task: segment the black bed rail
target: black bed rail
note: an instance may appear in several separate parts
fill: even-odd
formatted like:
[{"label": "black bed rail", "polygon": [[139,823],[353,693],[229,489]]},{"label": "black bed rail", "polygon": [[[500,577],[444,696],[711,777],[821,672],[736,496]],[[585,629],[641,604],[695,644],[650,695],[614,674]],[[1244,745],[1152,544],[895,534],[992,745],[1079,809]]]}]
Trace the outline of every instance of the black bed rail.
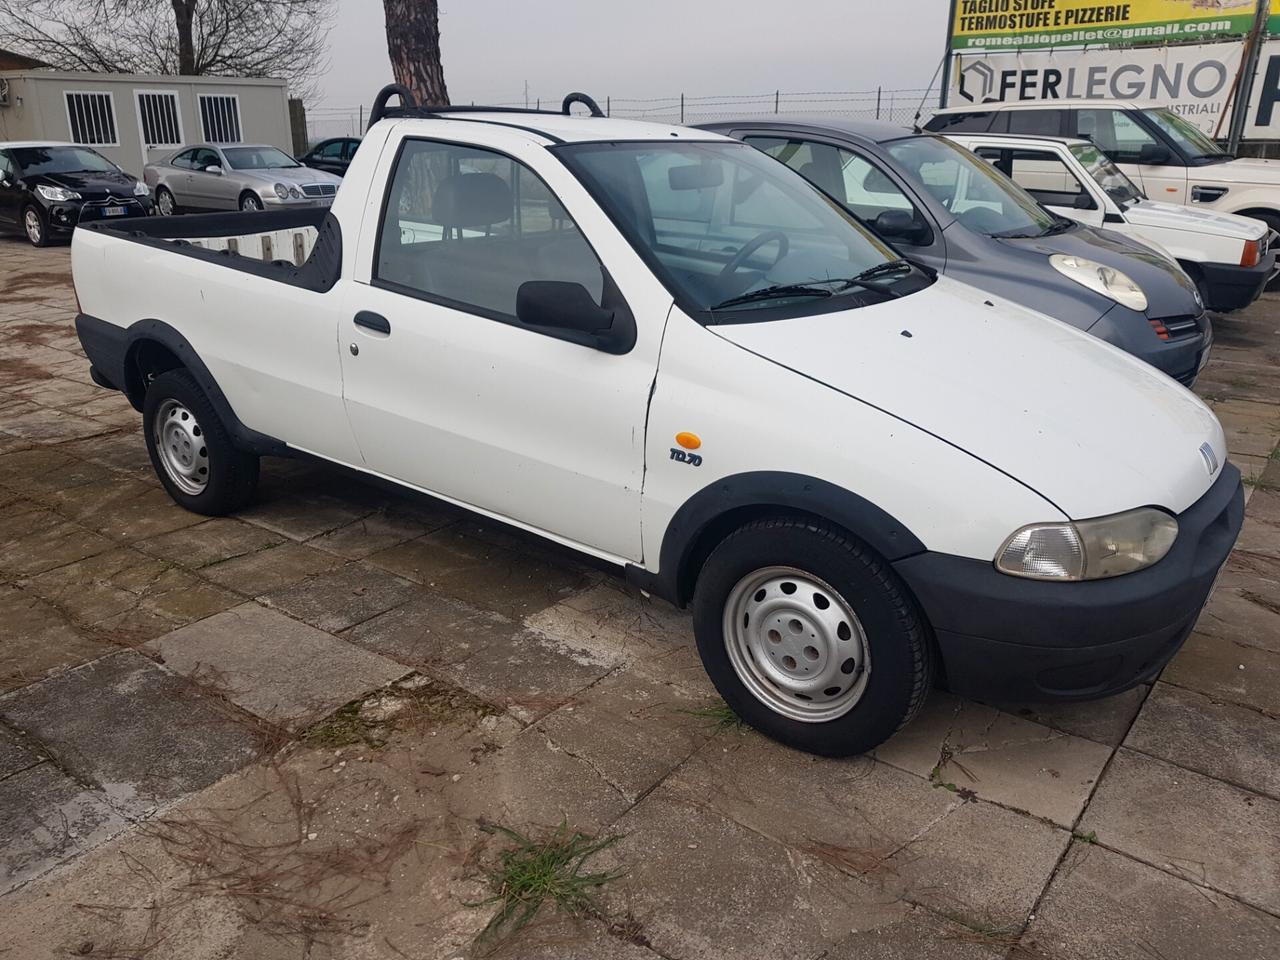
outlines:
[{"label": "black bed rail", "polygon": [[[441,118],[451,114],[476,112],[554,115],[571,115],[571,109],[574,103],[585,105],[591,117],[605,117],[604,113],[593,98],[583,92],[572,92],[565,96],[559,111],[528,108],[473,105],[457,105],[433,107],[424,107],[417,104],[412,92],[402,85],[393,83],[385,86],[379,91],[370,111],[368,127],[372,127],[379,120],[396,117]],[[388,106],[388,101],[394,96],[399,99],[399,106]]]}]

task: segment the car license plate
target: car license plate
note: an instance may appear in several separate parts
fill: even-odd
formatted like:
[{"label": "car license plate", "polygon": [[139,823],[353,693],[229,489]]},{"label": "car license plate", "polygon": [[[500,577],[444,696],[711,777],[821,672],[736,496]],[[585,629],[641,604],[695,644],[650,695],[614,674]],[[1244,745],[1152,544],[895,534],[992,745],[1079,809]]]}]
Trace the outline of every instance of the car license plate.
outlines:
[{"label": "car license plate", "polygon": [[126,212],[126,208],[123,206],[107,206],[103,208],[103,215],[108,217],[113,216],[123,216]]}]

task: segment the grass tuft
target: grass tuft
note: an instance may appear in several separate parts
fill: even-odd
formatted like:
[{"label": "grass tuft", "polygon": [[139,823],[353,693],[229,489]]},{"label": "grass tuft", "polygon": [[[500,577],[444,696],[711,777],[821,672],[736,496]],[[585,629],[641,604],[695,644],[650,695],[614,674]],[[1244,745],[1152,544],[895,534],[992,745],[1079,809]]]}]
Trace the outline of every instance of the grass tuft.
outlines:
[{"label": "grass tuft", "polygon": [[723,701],[718,703],[702,708],[684,710],[680,711],[704,721],[713,734],[729,731],[744,731],[748,724]]},{"label": "grass tuft", "polygon": [[558,828],[537,840],[509,828],[491,824],[481,825],[488,832],[502,834],[515,844],[500,853],[497,864],[485,873],[493,895],[472,906],[498,904],[498,909],[477,938],[479,942],[503,934],[513,934],[529,923],[546,902],[573,916],[601,916],[597,898],[603,886],[621,876],[621,872],[583,872],[585,860],[621,839],[620,834],[599,838],[568,829],[563,822]]}]

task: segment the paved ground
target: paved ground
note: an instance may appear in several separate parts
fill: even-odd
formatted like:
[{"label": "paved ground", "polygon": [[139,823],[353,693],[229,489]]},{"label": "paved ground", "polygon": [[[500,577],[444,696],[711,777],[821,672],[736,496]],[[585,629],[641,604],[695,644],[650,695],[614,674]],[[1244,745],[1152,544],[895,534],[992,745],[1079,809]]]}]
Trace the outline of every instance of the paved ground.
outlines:
[{"label": "paved ground", "polygon": [[[697,714],[717,702],[693,653],[688,618],[533,540],[309,466],[268,461],[260,500],[236,519],[205,520],[172,506],[151,474],[134,412],[117,396],[92,386],[73,332],[67,249],[39,250],[0,240],[0,893],[0,954],[31,960],[77,955],[114,958],[455,957],[681,958],[1201,958],[1254,960],[1280,954],[1280,467],[1280,296],[1218,324],[1219,347],[1200,389],[1223,417],[1235,459],[1254,480],[1244,536],[1197,631],[1159,683],[1101,703],[1055,709],[986,706],[935,692],[921,717],[874,757],[841,762],[809,758]],[[586,865],[623,874],[603,887],[603,915],[573,923],[547,913],[510,939],[474,941],[493,911],[485,876],[511,842],[493,823],[536,835],[560,825],[618,839]]]}]

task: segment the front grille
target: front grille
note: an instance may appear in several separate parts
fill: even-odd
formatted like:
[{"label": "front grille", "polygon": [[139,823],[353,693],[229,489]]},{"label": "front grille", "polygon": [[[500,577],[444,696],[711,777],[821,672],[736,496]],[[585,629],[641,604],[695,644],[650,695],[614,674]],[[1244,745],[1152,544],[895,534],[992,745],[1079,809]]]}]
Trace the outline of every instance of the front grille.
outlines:
[{"label": "front grille", "polygon": [[305,196],[313,198],[322,197],[333,197],[336,193],[336,186],[332,184],[309,184],[302,187],[302,191]]},{"label": "front grille", "polygon": [[1167,318],[1154,319],[1150,322],[1162,324],[1168,330],[1168,340],[1173,341],[1189,338],[1200,334],[1199,318],[1195,316],[1178,316]]}]

